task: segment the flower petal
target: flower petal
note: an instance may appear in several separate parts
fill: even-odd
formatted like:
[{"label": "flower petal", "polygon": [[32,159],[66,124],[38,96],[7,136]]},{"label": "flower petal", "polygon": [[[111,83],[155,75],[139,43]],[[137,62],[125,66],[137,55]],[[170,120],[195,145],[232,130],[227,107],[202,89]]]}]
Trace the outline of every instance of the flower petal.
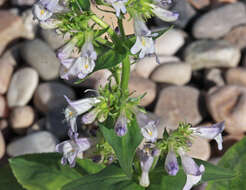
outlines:
[{"label": "flower petal", "polygon": [[177,174],[179,170],[179,166],[177,160],[176,155],[173,151],[169,151],[166,158],[165,163],[165,168],[168,174],[173,176],[177,176],[175,175]]}]

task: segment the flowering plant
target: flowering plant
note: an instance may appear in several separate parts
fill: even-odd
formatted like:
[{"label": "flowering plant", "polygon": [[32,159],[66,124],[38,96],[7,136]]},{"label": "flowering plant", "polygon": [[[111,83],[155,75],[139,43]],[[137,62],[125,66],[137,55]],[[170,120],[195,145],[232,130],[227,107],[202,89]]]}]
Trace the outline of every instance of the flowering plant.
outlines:
[{"label": "flowering plant", "polygon": [[[64,112],[68,127],[69,140],[57,144],[56,149],[59,154],[51,154],[29,155],[25,157],[18,157],[11,160],[11,166],[18,181],[25,189],[40,190],[54,190],[111,189],[137,190],[147,189],[151,190],[160,189],[178,189],[189,190],[195,185],[202,181],[217,179],[227,179],[233,176],[227,170],[216,167],[203,161],[193,159],[187,155],[193,136],[199,136],[209,139],[215,139],[220,150],[222,149],[222,132],[225,126],[223,122],[208,126],[202,126],[194,127],[187,123],[180,123],[176,130],[165,130],[162,135],[157,129],[161,125],[158,121],[150,119],[145,110],[138,105],[144,95],[134,98],[128,89],[128,83],[130,72],[130,68],[137,60],[149,55],[155,55],[157,65],[159,61],[155,51],[154,40],[167,31],[168,29],[154,33],[148,28],[145,22],[154,15],[167,22],[178,20],[178,14],[165,9],[172,2],[168,0],[40,0],[33,7],[33,14],[40,26],[46,29],[56,29],[57,33],[69,39],[65,46],[57,51],[57,56],[61,63],[60,72],[60,77],[65,80],[72,80],[78,83],[82,82],[94,72],[103,69],[108,69],[112,74],[105,86],[98,89],[93,96],[74,101],[65,96],[68,105]],[[111,7],[118,23],[117,28],[113,28],[92,12],[90,8],[92,3],[96,6]],[[135,35],[126,35],[123,26],[123,21],[127,12],[134,21]],[[93,123],[97,126],[96,132],[85,135],[80,133],[81,123],[87,126]],[[25,175],[21,168],[27,166],[33,171]],[[81,122],[77,120],[81,116]]]}]

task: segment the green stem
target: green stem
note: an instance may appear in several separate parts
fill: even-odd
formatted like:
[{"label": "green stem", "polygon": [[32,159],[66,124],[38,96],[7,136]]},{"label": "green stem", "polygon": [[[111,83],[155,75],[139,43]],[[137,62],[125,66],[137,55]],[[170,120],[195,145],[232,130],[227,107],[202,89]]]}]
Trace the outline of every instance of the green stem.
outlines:
[{"label": "green stem", "polygon": [[125,93],[126,93],[128,89],[128,85],[130,74],[130,60],[128,55],[127,55],[122,62],[122,68],[121,83],[121,87],[123,95],[125,95]]},{"label": "green stem", "polygon": [[118,26],[122,37],[125,38],[125,33],[123,25],[123,21],[122,18],[119,18],[118,21]]},{"label": "green stem", "polygon": [[104,28],[108,28],[108,31],[107,31],[111,37],[112,36],[113,36],[115,32],[114,31],[111,27],[110,29],[110,26],[95,15],[94,15],[90,18],[101,27]]}]

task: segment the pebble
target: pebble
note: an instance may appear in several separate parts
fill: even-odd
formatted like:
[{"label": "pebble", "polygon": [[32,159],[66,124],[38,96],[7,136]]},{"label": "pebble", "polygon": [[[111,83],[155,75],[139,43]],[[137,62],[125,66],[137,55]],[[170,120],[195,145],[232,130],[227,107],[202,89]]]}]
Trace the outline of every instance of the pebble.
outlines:
[{"label": "pebble", "polygon": [[35,114],[33,108],[30,106],[22,106],[20,107],[16,107],[11,110],[10,119],[10,123],[11,127],[15,130],[24,129],[30,126],[34,122]]},{"label": "pebble", "polygon": [[216,68],[211,68],[213,69],[206,70],[205,75],[205,82],[206,82],[208,86],[221,86],[225,85],[225,82],[222,75],[222,71],[220,69]]},{"label": "pebble", "polygon": [[21,54],[24,60],[29,64],[36,69],[40,76],[43,80],[49,80],[57,78],[58,76],[60,65],[55,53],[46,43],[38,39],[33,40],[25,42],[22,46],[21,49]]},{"label": "pebble", "polygon": [[27,39],[31,40],[35,38],[38,27],[38,25],[36,21],[35,23],[34,17],[32,11],[32,9],[27,9],[29,10],[24,11],[21,16],[22,17],[22,21],[24,25],[25,31],[23,34],[23,38],[24,37]]},{"label": "pebble", "polygon": [[187,122],[192,124],[193,125],[200,123],[203,118],[201,113],[203,113],[204,109],[203,105],[201,103],[199,106],[199,102],[201,102],[201,96],[200,91],[192,87],[184,86],[171,86],[163,89],[160,93],[155,110],[155,114],[156,114],[161,117],[165,120],[167,128],[174,129],[178,128],[178,123],[181,122]]},{"label": "pebble", "polygon": [[11,54],[8,52],[3,55],[0,60],[0,94],[5,94],[7,92],[11,78],[14,69],[13,65],[17,63],[15,61]]},{"label": "pebble", "polygon": [[228,133],[235,134],[240,134],[244,132],[246,132],[246,116],[245,118],[246,112],[246,88],[244,87],[237,86],[233,85],[228,85],[226,86],[217,88],[217,89],[207,95],[206,101],[209,112],[214,120],[217,122],[225,121],[226,128],[225,129]]},{"label": "pebble", "polygon": [[[156,57],[154,56],[148,56],[144,58],[139,60],[135,65],[136,65],[135,70],[138,75],[144,78],[149,78],[150,75],[155,68],[159,66],[159,65],[156,61]],[[181,60],[177,57],[171,56],[159,56],[160,63],[162,64],[170,62],[177,62]]]},{"label": "pebble", "polygon": [[221,40],[200,40],[192,43],[186,48],[184,58],[185,56],[185,62],[191,64],[193,70],[196,70],[205,68],[224,67],[228,68],[229,67],[233,67],[237,66],[239,62],[241,57],[241,53],[239,49],[233,46],[229,43],[225,41]]},{"label": "pebble", "polygon": [[11,0],[11,2],[13,5],[24,6],[29,6],[33,5],[36,1],[37,0]]},{"label": "pebble", "polygon": [[197,9],[201,9],[210,5],[210,0],[188,0],[190,4],[196,8]]},{"label": "pebble", "polygon": [[5,151],[6,147],[4,137],[0,129],[0,159],[5,155]]},{"label": "pebble", "polygon": [[155,40],[155,51],[157,55],[158,56],[169,55],[173,55],[183,46],[185,42],[185,38],[186,34],[183,31],[175,29],[171,29],[173,30],[170,30]]},{"label": "pebble", "polygon": [[48,113],[45,122],[46,129],[49,131],[59,139],[63,139],[63,138],[67,137],[68,127],[67,123],[63,121],[65,121],[65,116],[62,109],[58,109]]},{"label": "pebble", "polygon": [[1,94],[0,96],[0,118],[7,117],[8,115],[8,108],[7,103],[5,99]]},{"label": "pebble", "polygon": [[226,80],[228,84],[242,85],[242,86],[246,87],[246,68],[240,67],[236,67],[238,68],[233,68],[228,70],[225,75]]},{"label": "pebble", "polygon": [[44,40],[48,43],[51,48],[55,50],[61,47],[62,46],[66,43],[66,41],[63,37],[62,35],[58,35],[55,30],[49,30],[41,29],[41,34]]},{"label": "pebble", "polygon": [[155,69],[152,73],[150,79],[156,82],[162,83],[166,83],[178,85],[183,85],[189,82],[191,78],[192,72],[191,65],[189,64],[184,63],[180,62],[170,62],[157,66]]},{"label": "pebble", "polygon": [[44,113],[47,113],[58,108],[64,108],[67,104],[66,99],[65,101],[64,95],[68,96],[69,98],[73,99],[75,98],[75,94],[73,90],[69,87],[63,84],[56,82],[48,82],[40,84],[35,92],[34,99],[34,104],[36,108],[40,111]]},{"label": "pebble", "polygon": [[239,26],[234,28],[228,33],[226,35],[224,38],[224,40],[225,40],[239,48],[242,49],[246,47],[246,25],[241,25],[243,26]]},{"label": "pebble", "polygon": [[8,92],[7,91],[7,96],[8,106],[10,107],[19,106],[23,106],[27,104],[31,99],[36,88],[38,84],[39,79],[38,77],[38,73],[33,69],[29,67],[25,67],[25,68],[20,69],[15,72],[11,80]]},{"label": "pebble", "polygon": [[238,3],[234,3],[223,6],[217,9],[214,9],[208,12],[202,16],[194,23],[193,28],[193,35],[197,38],[208,38],[217,39],[227,34],[232,28],[241,24],[245,24],[246,22],[246,11],[245,4],[241,2],[236,2]]},{"label": "pebble", "polygon": [[156,93],[157,87],[155,83],[148,79],[146,79],[137,75],[136,73],[132,73],[132,74],[129,81],[129,91],[130,93],[134,92],[135,93],[131,96],[133,97],[137,97],[142,96],[145,92],[146,94],[142,100],[141,99],[140,105],[142,106],[146,106],[153,102],[156,96]]},{"label": "pebble", "polygon": [[200,159],[206,161],[210,158],[211,152],[211,150],[209,142],[207,140],[200,137],[192,137],[192,146],[190,147],[190,151],[186,153],[193,158]]},{"label": "pebble", "polygon": [[8,43],[22,36],[24,32],[24,27],[22,21],[22,20],[20,17],[13,14],[8,11],[2,10],[0,10],[0,32],[0,56],[8,44]]},{"label": "pebble", "polygon": [[45,127],[46,123],[46,118],[42,118],[40,119],[33,124],[32,126],[27,129],[27,133],[30,134],[36,132],[45,130],[46,126]]},{"label": "pebble", "polygon": [[53,152],[55,151],[55,147],[57,143],[57,139],[50,133],[45,131],[40,131],[42,132],[38,132],[31,134],[30,134],[24,137],[22,137],[13,141],[9,144],[7,146],[7,154],[10,156],[17,156],[27,154],[38,153]]}]

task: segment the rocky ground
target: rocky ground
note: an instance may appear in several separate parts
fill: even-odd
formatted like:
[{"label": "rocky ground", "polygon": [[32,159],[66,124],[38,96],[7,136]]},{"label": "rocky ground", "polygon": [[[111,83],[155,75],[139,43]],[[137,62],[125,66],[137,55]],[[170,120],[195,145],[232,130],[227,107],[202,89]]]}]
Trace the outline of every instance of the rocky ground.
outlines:
[{"label": "rocky ground", "polygon": [[[139,61],[132,70],[129,87],[131,91],[136,91],[135,96],[148,92],[141,104],[149,111],[151,117],[160,119],[160,130],[167,126],[174,129],[180,121],[186,121],[194,125],[204,125],[226,120],[226,129],[224,133],[224,145],[225,149],[221,152],[217,151],[215,144],[206,140],[196,138],[190,152],[192,156],[201,159],[215,161],[234,143],[243,138],[246,131],[246,63],[245,49],[246,45],[246,2],[234,0],[177,0],[172,9],[180,13],[180,20],[175,23],[175,28],[156,40],[156,51],[162,64],[156,64],[154,57],[147,57]],[[104,85],[110,75],[109,71],[103,70],[96,72],[85,82],[77,86],[70,82],[66,82],[58,78],[59,68],[59,62],[54,52],[67,41],[56,35],[55,31],[40,29],[32,20],[31,6],[35,0],[0,0],[0,159],[3,164],[9,156],[14,156],[26,153],[49,152],[54,151],[56,143],[65,138],[67,128],[64,119],[63,111],[66,104],[63,94],[73,99],[81,97],[84,89],[91,88],[97,89],[100,85]],[[153,19],[150,24],[154,30],[165,27],[164,23],[157,19]]]}]

